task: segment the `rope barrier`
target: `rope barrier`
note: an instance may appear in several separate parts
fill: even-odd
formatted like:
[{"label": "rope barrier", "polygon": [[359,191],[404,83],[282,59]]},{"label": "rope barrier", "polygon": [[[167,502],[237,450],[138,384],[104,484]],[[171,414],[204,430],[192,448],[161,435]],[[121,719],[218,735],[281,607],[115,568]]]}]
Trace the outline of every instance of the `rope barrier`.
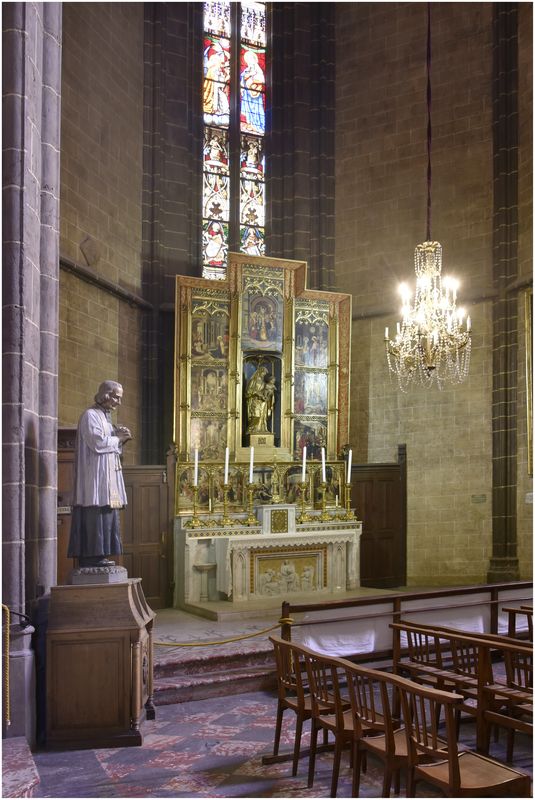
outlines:
[{"label": "rope barrier", "polygon": [[291,625],[294,623],[294,619],[290,617],[285,617],[287,618],[282,618],[279,620],[279,624],[287,624]]},{"label": "rope barrier", "polygon": [[186,643],[176,642],[165,642],[155,641],[154,646],[171,647],[199,647],[212,646],[234,642],[262,635],[276,629],[280,623],[277,623],[267,628],[256,632],[228,638],[223,640],[203,642],[190,642]]},{"label": "rope barrier", "polygon": [[10,663],[9,659],[10,641],[10,633],[11,615],[10,610],[7,605],[2,604],[2,610],[5,615],[4,638],[4,656],[5,660],[4,675],[4,682],[5,722],[7,728],[11,725],[10,710]]}]

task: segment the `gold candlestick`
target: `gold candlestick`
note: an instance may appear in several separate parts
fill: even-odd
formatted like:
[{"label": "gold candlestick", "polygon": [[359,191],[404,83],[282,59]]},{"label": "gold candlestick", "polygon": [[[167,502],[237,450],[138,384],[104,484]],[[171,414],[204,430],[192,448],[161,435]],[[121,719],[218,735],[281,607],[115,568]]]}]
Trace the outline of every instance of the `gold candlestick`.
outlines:
[{"label": "gold candlestick", "polygon": [[299,523],[303,523],[308,521],[312,518],[305,512],[305,495],[307,484],[306,480],[300,483],[301,495],[301,512],[299,516],[296,521]]},{"label": "gold candlestick", "polygon": [[327,484],[324,480],[321,484],[322,496],[321,505],[322,503],[322,509],[320,517],[321,521],[327,521],[331,519],[331,515],[326,511],[326,494]]},{"label": "gold candlestick", "polygon": [[352,486],[351,483],[345,483],[345,500],[346,510],[344,518],[347,519],[354,519],[355,515],[351,507],[351,490]]},{"label": "gold candlestick", "polygon": [[228,500],[229,484],[226,482],[223,486],[223,491],[224,495],[223,500],[223,516],[219,523],[220,527],[234,526],[236,523],[236,521],[229,517],[227,513]]},{"label": "gold candlestick", "polygon": [[248,483],[247,487],[248,495],[248,516],[246,520],[245,519],[245,524],[249,526],[254,526],[258,525],[258,520],[255,515],[253,509],[254,483]]},{"label": "gold candlestick", "polygon": [[198,494],[199,491],[198,486],[193,486],[193,516],[189,521],[185,523],[185,527],[189,527],[194,528],[202,527],[203,524],[197,514],[197,510]]}]

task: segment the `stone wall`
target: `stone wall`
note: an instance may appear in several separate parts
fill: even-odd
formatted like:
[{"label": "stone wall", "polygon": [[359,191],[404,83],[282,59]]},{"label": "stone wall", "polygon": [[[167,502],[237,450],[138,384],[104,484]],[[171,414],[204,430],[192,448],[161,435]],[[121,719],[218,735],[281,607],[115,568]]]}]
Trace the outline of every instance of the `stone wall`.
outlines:
[{"label": "stone wall", "polygon": [[[485,581],[492,549],[491,391],[492,387],[492,305],[487,299],[492,291],[492,4],[432,4],[432,238],[443,243],[443,271],[461,279],[460,300],[472,316],[474,333],[471,371],[467,383],[443,391],[416,389],[401,393],[387,371],[383,340],[385,325],[392,331],[399,316],[398,282],[407,280],[414,286],[413,251],[426,235],[426,4],[338,4],[337,35],[337,131],[336,260],[337,288],[354,294],[352,377],[351,440],[358,462],[395,461],[398,443],[407,443],[408,481],[407,584],[434,585]],[[521,575],[530,574],[526,548],[522,547]],[[525,540],[526,515],[519,519],[519,539]]]},{"label": "stone wall", "polygon": [[[143,119],[143,3],[64,3],[63,8],[61,199],[61,257],[70,263],[83,266],[113,285],[137,295],[141,294],[141,212]],[[138,461],[141,432],[140,336],[142,311],[109,291],[105,286],[93,285],[81,279],[78,274],[62,269],[60,287],[59,425],[75,425],[81,412],[91,403],[98,384],[105,378],[119,380],[124,385],[125,399],[117,418],[132,429],[137,438],[125,449],[125,462]]]}]

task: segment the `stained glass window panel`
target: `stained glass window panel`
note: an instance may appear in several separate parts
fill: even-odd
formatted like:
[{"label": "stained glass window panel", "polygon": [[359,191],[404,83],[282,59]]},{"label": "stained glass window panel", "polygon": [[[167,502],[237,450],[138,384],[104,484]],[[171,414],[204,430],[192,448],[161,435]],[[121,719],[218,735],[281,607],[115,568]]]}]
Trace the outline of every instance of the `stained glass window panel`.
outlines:
[{"label": "stained glass window panel", "polygon": [[204,75],[203,102],[204,120],[205,124],[216,124],[224,126],[229,126],[230,96],[230,40],[217,37],[205,37],[204,58]]},{"label": "stained glass window panel", "polygon": [[229,215],[229,177],[205,172],[203,180],[203,217],[215,219],[223,221],[228,221]]},{"label": "stained glass window panel", "polygon": [[265,169],[263,140],[257,137],[241,135],[241,158],[240,160],[242,176],[253,178],[263,178]]},{"label": "stained glass window panel", "polygon": [[241,251],[250,255],[265,255],[265,247],[264,232],[262,228],[244,226],[246,227],[240,227]]},{"label": "stained glass window panel", "polygon": [[209,171],[227,175],[229,174],[229,150],[228,131],[209,127],[205,127],[204,132],[204,169]]},{"label": "stained glass window panel", "polygon": [[240,113],[240,126],[242,131],[263,135],[265,131],[265,52],[254,48],[242,47],[240,63],[240,96],[241,100]]},{"label": "stained glass window panel", "polygon": [[228,249],[228,224],[212,220],[203,222],[203,262],[205,266],[220,267],[226,266]]},{"label": "stained glass window panel", "polygon": [[264,210],[264,183],[246,179],[242,179],[241,184],[240,211],[240,221],[247,225],[264,226],[265,215]]},{"label": "stained glass window panel", "polygon": [[266,42],[265,23],[265,4],[256,2],[241,3],[241,39],[250,43],[265,46]]},{"label": "stained glass window panel", "polygon": [[230,12],[230,2],[213,1],[204,3],[204,27],[205,31],[230,37],[231,33]]}]

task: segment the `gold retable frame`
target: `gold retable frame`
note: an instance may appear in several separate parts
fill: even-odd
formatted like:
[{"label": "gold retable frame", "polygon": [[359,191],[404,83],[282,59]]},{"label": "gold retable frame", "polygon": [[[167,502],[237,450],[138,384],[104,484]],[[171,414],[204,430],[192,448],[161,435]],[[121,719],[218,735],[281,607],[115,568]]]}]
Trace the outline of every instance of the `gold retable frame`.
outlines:
[{"label": "gold retable frame", "polygon": [[[226,446],[230,450],[227,507],[247,508],[250,446],[254,445],[254,476],[255,502],[300,502],[302,446],[307,445],[306,505],[321,508],[324,490],[327,508],[344,504],[344,464],[337,455],[349,439],[349,386],[351,307],[351,295],[306,289],[306,262],[230,254],[227,277],[224,281],[178,276],[176,282],[175,379],[174,439],[177,455],[175,514],[191,514],[194,450],[199,450],[199,482],[196,507],[199,513],[217,512],[223,509],[223,466]],[[276,385],[276,398],[267,435],[248,435],[246,392],[251,376],[263,365]],[[321,487],[321,446],[326,448],[327,487]]]}]

